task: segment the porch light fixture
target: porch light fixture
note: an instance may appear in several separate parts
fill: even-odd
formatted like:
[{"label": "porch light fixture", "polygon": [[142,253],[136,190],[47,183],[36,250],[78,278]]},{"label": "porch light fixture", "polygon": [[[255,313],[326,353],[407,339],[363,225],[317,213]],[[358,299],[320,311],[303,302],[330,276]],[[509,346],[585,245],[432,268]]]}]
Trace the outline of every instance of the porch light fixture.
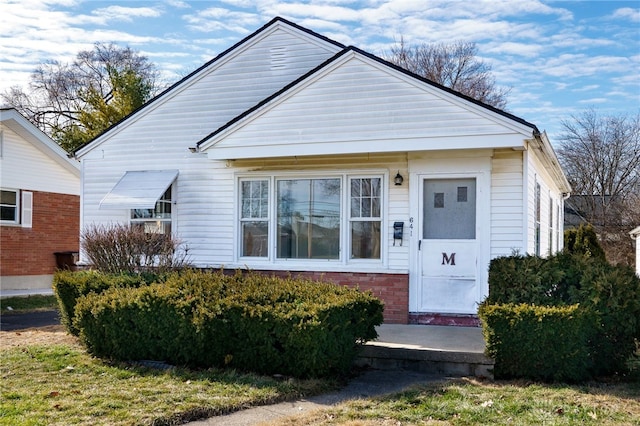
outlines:
[{"label": "porch light fixture", "polygon": [[398,172],[394,179],[395,185],[398,186],[402,185],[404,179],[402,175]]}]

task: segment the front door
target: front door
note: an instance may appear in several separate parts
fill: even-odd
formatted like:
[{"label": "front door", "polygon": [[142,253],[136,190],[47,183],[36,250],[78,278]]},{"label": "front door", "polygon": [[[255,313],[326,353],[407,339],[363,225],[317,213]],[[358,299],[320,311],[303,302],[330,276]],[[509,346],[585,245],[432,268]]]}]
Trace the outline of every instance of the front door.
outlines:
[{"label": "front door", "polygon": [[451,178],[432,178],[420,177],[420,195],[421,201],[418,231],[418,263],[419,276],[417,302],[419,312],[442,313],[473,314],[477,312],[477,305],[480,295],[480,287],[478,269],[480,255],[479,251],[477,219],[477,177]]}]

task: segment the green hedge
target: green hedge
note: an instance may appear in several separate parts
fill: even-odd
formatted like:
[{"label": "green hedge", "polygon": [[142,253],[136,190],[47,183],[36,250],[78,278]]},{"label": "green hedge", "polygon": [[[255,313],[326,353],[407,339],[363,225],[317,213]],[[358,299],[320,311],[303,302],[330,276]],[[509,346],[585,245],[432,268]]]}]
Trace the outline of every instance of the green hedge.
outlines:
[{"label": "green hedge", "polygon": [[73,320],[76,303],[79,297],[92,293],[100,293],[108,289],[116,287],[139,287],[161,279],[160,277],[152,274],[130,274],[110,275],[91,270],[74,272],[66,270],[61,270],[54,274],[52,286],[59,305],[61,322],[70,334],[79,335],[79,330],[73,325]]},{"label": "green hedge", "polygon": [[487,347],[487,355],[495,360],[494,377],[498,379],[526,378],[547,381],[563,381],[576,382],[590,378],[592,363],[588,344],[593,334],[593,317],[586,311],[580,309],[578,305],[559,307],[548,307],[520,304],[506,304],[502,305],[482,305],[479,310],[479,315],[484,325],[483,331]]},{"label": "green hedge", "polygon": [[359,349],[359,344],[377,337],[375,326],[382,323],[383,303],[370,294],[332,284],[300,279],[285,279],[255,274],[237,274],[232,276],[216,273],[188,271],[169,275],[164,283],[132,288],[116,287],[98,294],[94,293],[77,299],[74,325],[90,352],[98,356],[124,360],[151,359],[175,364],[202,367],[230,367],[265,374],[281,374],[302,377],[315,377],[347,373]]},{"label": "green hedge", "polygon": [[563,253],[547,258],[541,258],[533,256],[513,256],[497,258],[491,261],[489,272],[489,295],[482,305],[507,304],[531,304],[541,306],[561,306],[579,305],[581,310],[594,318],[592,336],[588,344],[591,356],[590,371],[595,376],[625,372],[629,358],[633,356],[636,350],[636,343],[640,336],[640,280],[630,267],[611,265],[598,257],[567,253]]}]

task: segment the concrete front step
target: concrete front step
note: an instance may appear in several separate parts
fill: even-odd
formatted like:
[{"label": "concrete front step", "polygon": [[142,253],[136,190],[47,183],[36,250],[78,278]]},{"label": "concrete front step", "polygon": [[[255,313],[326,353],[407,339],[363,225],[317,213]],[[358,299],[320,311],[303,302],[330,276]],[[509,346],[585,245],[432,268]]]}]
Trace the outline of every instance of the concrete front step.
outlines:
[{"label": "concrete front step", "polygon": [[383,370],[407,370],[453,377],[460,377],[467,376],[493,378],[493,360],[480,353],[449,351],[443,351],[431,349],[421,349],[383,345],[370,342],[363,346],[360,353],[355,362],[357,367],[368,367]]},{"label": "concrete front step", "polygon": [[356,361],[356,365],[362,367],[367,366],[378,369],[403,369],[449,376],[460,376],[493,377],[492,371],[494,364],[493,360],[484,355],[485,347],[484,339],[481,327],[471,327],[405,324],[383,324],[376,328],[378,335],[378,339],[367,343],[361,348],[360,354]]}]

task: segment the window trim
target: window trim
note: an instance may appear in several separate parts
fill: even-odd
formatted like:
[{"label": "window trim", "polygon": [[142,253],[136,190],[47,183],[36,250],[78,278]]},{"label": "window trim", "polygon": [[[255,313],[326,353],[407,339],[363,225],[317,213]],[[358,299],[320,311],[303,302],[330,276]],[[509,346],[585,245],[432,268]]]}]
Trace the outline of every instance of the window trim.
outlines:
[{"label": "window trim", "polygon": [[[381,269],[388,266],[388,246],[387,242],[389,235],[387,228],[388,220],[389,174],[388,169],[363,169],[352,171],[313,170],[297,171],[243,172],[236,173],[234,181],[234,233],[233,258],[235,262],[246,265],[256,265],[264,267],[269,267],[289,265],[316,267],[323,265],[347,266],[352,265]],[[339,178],[341,187],[340,230],[340,247],[338,259],[289,259],[277,257],[277,238],[276,234],[277,224],[277,182],[281,180],[304,179],[329,179]],[[350,181],[355,178],[381,178],[381,204],[380,208],[381,244],[379,259],[350,259],[351,246],[350,225],[350,192],[349,187]],[[251,180],[267,180],[269,189],[268,228],[268,255],[264,257],[242,256],[242,232],[241,221],[242,195],[241,190],[242,182]]]},{"label": "window trim", "polygon": [[[20,225],[21,221],[21,197],[22,195],[20,189],[5,188],[1,188],[2,191],[11,192],[15,193],[16,202],[15,207],[15,220],[0,220],[1,225]],[[7,204],[6,206],[11,206]],[[5,206],[4,204],[1,206]]]}]

